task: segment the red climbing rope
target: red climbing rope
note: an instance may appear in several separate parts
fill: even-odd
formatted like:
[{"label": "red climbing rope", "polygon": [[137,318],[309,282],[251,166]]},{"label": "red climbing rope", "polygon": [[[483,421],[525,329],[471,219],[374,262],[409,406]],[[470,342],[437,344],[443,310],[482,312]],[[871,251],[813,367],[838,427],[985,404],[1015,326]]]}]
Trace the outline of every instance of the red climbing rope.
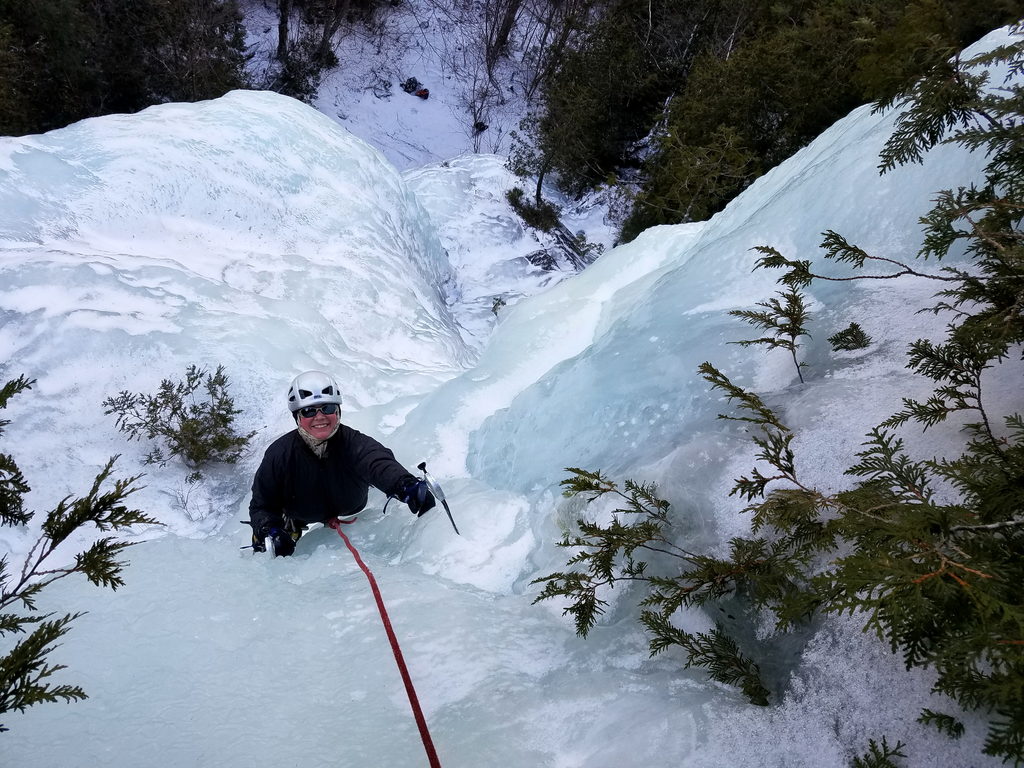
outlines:
[{"label": "red climbing rope", "polygon": [[340,520],[332,517],[326,524],[337,531],[368,580],[372,591],[397,664],[403,680],[409,700],[431,768],[441,768],[423,713],[420,707],[414,687],[374,576],[365,564],[354,546],[342,530],[340,525],[355,522],[354,520]]}]

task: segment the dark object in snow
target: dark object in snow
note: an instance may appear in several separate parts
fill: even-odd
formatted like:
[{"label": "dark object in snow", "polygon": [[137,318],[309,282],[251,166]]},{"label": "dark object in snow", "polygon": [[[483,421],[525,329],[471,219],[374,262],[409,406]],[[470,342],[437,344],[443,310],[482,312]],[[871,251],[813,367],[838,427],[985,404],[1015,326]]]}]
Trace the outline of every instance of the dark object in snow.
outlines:
[{"label": "dark object in snow", "polygon": [[474,135],[478,135],[487,129],[489,126],[485,123],[481,121],[476,121],[473,126]]},{"label": "dark object in snow", "polygon": [[422,88],[415,91],[415,95],[420,98],[426,100],[429,96],[429,90],[426,88]]},{"label": "dark object in snow", "polygon": [[401,85],[402,90],[411,94],[417,91],[421,86],[420,82],[415,77],[411,77],[404,81]]},{"label": "dark object in snow", "polygon": [[532,264],[546,271],[565,271],[580,272],[597,258],[598,253],[591,249],[582,248],[578,239],[559,221],[548,233],[538,233],[543,248],[526,255],[526,259]]},{"label": "dark object in snow", "polygon": [[370,84],[366,88],[370,90],[376,98],[385,100],[390,99],[392,95],[391,91],[392,83],[376,74],[374,74]]}]

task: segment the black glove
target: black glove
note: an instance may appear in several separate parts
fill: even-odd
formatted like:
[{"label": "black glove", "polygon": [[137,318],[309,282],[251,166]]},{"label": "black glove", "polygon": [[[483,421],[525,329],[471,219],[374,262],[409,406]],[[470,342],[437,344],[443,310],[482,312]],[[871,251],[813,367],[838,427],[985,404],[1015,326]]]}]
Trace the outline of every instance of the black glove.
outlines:
[{"label": "black glove", "polygon": [[426,512],[433,508],[436,504],[435,498],[429,489],[425,480],[419,479],[412,479],[405,485],[399,498],[402,502],[407,504],[414,515],[421,516]]},{"label": "black glove", "polygon": [[262,529],[253,535],[253,550],[256,552],[266,552],[265,539],[270,538],[274,556],[289,556],[293,554],[295,547],[295,542],[292,536],[286,532],[275,527],[276,528]]}]

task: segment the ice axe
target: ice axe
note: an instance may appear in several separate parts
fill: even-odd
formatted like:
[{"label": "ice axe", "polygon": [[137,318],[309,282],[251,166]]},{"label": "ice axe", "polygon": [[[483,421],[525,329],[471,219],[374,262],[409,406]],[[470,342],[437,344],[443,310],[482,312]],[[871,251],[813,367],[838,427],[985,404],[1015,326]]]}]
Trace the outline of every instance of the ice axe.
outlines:
[{"label": "ice axe", "polygon": [[456,534],[461,535],[456,525],[447,502],[443,491],[438,483],[426,469],[426,462],[421,462],[417,467],[423,474],[423,478],[434,498],[442,504],[444,508]]}]

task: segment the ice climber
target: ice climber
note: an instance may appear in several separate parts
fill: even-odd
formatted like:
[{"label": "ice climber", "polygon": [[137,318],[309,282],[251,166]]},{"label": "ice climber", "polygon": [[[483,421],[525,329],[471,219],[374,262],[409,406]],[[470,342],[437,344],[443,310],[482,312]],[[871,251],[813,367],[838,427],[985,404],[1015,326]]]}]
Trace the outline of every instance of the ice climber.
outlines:
[{"label": "ice climber", "polygon": [[366,506],[370,485],[408,505],[412,513],[419,516],[435,506],[435,500],[425,481],[414,476],[395,459],[393,452],[375,440],[339,422],[342,397],[335,378],[324,372],[308,371],[297,376],[288,388],[287,403],[298,427],[274,441],[268,448],[254,478],[249,513],[253,531],[252,546],[256,552],[265,552],[268,538],[275,556],[291,555],[300,536],[310,523],[326,523],[332,519],[354,515]]}]

